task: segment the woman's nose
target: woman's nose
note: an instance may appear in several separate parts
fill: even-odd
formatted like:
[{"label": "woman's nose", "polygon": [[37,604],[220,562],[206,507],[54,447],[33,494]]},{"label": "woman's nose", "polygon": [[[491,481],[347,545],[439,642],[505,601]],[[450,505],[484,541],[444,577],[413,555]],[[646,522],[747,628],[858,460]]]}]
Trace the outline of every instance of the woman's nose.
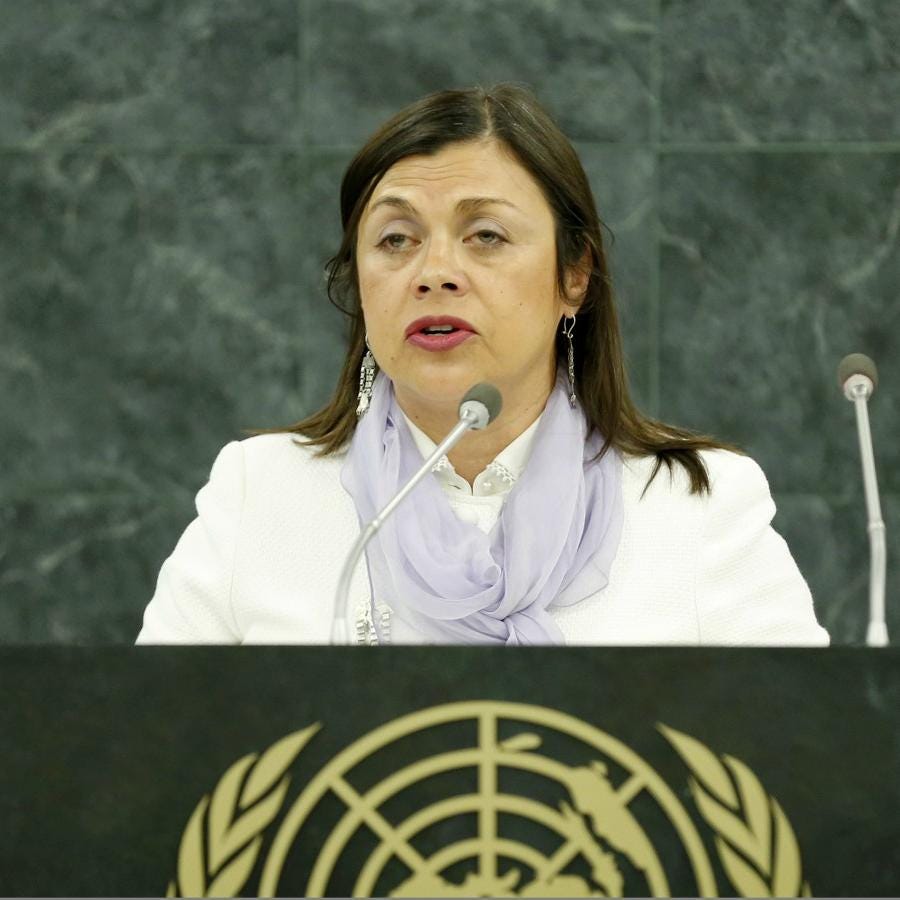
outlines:
[{"label": "woman's nose", "polygon": [[419,278],[417,286],[416,293],[422,295],[428,294],[437,290],[450,292],[455,294],[461,292],[458,283],[459,279],[451,279],[443,280],[443,276],[434,276],[436,277]]},{"label": "woman's nose", "polygon": [[445,291],[454,295],[465,293],[468,289],[468,283],[465,273],[461,271],[459,261],[448,244],[431,241],[424,256],[421,269],[414,276],[414,292],[419,298],[431,293],[439,293]]}]

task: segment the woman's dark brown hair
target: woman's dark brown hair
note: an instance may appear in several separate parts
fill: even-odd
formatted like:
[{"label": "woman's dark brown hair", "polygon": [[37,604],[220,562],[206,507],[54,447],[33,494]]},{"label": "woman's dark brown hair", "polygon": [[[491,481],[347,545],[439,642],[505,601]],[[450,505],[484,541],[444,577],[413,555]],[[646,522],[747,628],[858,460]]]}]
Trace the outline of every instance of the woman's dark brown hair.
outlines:
[{"label": "woman's dark brown hair", "polygon": [[[556,225],[557,284],[563,298],[566,269],[578,266],[587,251],[591,261],[588,287],[578,312],[574,338],[576,392],[590,424],[605,438],[601,454],[611,447],[625,454],[657,456],[648,485],[664,462],[671,473],[674,463],[683,466],[690,478],[692,493],[710,492],[709,476],[698,450],[718,448],[737,449],[641,415],[629,396],[618,322],[599,219],[589,182],[573,146],[527,87],[512,83],[503,83],[490,88],[477,87],[433,93],[401,110],[375,133],[350,162],[342,180],[340,197],[343,238],[339,251],[326,263],[328,299],[351,319],[349,348],[334,396],[320,411],[286,428],[256,430],[252,434],[289,431],[301,435],[324,456],[345,447],[355,430],[359,372],[365,349],[365,328],[361,310],[355,254],[359,221],[373,191],[388,169],[400,160],[413,155],[432,155],[450,143],[493,139],[499,141],[538,182],[552,210]],[[566,359],[564,337],[557,332],[557,359]]]}]

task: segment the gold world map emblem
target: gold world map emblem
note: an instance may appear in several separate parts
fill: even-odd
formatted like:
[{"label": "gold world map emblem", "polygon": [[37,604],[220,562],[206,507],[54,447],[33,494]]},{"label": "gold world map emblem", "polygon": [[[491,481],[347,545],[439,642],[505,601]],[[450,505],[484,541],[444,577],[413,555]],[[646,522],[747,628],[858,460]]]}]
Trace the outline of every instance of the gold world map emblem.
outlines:
[{"label": "gold world map emblem", "polygon": [[[304,879],[289,891],[315,897],[349,893],[353,896],[670,896],[671,869],[691,875],[697,896],[719,896],[715,873],[699,829],[678,796],[643,758],[616,738],[577,718],[549,708],[509,702],[475,701],[436,706],[396,719],[364,735],[324,764],[288,803],[289,769],[321,727],[316,724],[283,738],[262,754],[251,753],[234,763],[196,807],[180,840],[176,878],[169,885],[167,896],[237,896],[251,890],[250,875],[259,871],[257,896],[276,896],[286,870]],[[689,735],[657,725],[689,771],[687,782],[696,812],[712,833],[716,855],[730,883],[724,893],[733,896],[809,896],[796,837],[781,807],[744,763],[729,755],[720,756]],[[656,844],[678,847],[677,860],[661,857]]]}]

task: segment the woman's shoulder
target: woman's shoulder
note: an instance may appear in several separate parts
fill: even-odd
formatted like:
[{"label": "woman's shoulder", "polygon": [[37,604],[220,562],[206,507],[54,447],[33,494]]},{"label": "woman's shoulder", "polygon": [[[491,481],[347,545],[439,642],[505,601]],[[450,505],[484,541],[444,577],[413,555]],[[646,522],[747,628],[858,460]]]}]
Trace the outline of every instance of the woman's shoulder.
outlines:
[{"label": "woman's shoulder", "polygon": [[279,432],[256,435],[243,439],[238,442],[243,452],[246,464],[254,469],[264,470],[268,468],[312,471],[333,469],[341,465],[346,455],[346,449],[327,455],[321,455],[318,447],[313,445],[301,435],[293,432]]},{"label": "woman's shoulder", "polygon": [[750,456],[723,449],[710,449],[697,451],[709,478],[710,492],[701,494],[691,493],[691,480],[687,469],[675,460],[670,467],[664,462],[660,462],[654,454],[639,456],[623,456],[623,485],[627,491],[643,498],[691,499],[699,502],[720,501],[769,493],[768,481],[760,465]]},{"label": "woman's shoulder", "polygon": [[268,494],[314,486],[328,486],[339,483],[341,467],[347,451],[323,456],[300,435],[288,432],[262,434],[231,441],[219,450],[210,474],[210,481],[221,484],[233,483],[236,491],[241,484],[245,494],[247,490]]}]

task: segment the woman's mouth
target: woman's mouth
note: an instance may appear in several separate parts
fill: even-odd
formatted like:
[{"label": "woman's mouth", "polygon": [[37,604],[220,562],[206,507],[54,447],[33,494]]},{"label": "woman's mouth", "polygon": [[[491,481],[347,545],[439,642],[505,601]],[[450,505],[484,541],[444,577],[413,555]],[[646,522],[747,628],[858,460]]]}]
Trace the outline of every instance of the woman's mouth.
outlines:
[{"label": "woman's mouth", "polygon": [[416,320],[406,328],[406,340],[413,345],[429,351],[444,351],[452,349],[472,337],[477,333],[472,325],[464,320],[453,317],[441,316],[437,317],[425,317]]},{"label": "woman's mouth", "polygon": [[474,336],[474,332],[459,330],[454,330],[447,333],[432,333],[416,332],[406,340],[413,345],[429,351],[445,351],[455,347]]}]

